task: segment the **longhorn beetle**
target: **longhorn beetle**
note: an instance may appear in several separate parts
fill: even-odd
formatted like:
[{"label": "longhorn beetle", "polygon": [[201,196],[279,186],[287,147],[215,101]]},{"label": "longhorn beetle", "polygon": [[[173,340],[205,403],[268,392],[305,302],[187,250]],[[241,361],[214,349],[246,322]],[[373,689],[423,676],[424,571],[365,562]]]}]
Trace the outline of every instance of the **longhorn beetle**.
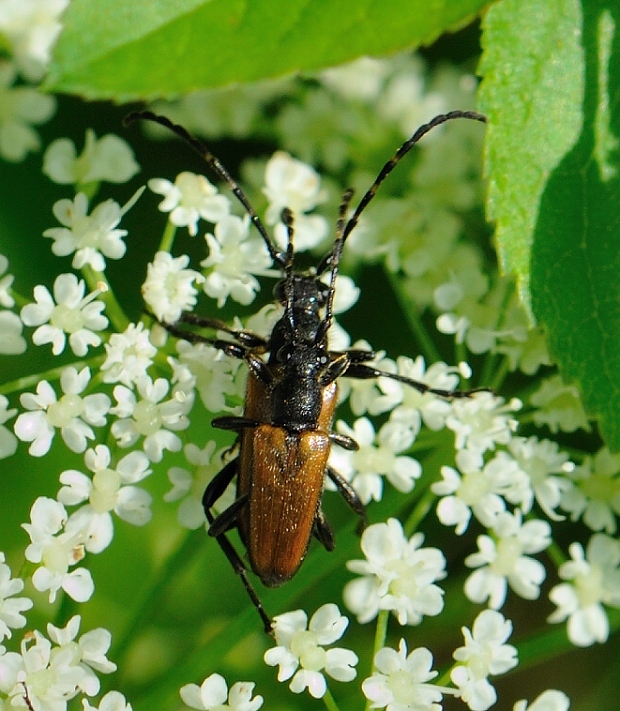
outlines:
[{"label": "longhorn beetle", "polygon": [[[439,390],[401,375],[383,372],[370,364],[376,353],[364,350],[329,351],[327,335],[332,324],[335,287],[344,243],[358,222],[360,216],[394,167],[428,131],[448,121],[459,118],[486,122],[484,115],[471,111],[454,111],[437,116],[419,128],[384,166],[349,218],[345,218],[354,192],[346,190],[339,212],[333,246],[315,268],[303,273],[294,269],[294,228],[291,210],[285,209],[281,215],[288,234],[286,251],[280,251],[240,187],[216,157],[199,141],[169,119],[146,111],[129,114],[125,121],[147,120],[162,124],[188,143],[228,185],[249,215],[264,242],[272,261],[284,274],[274,289],[275,300],[285,308],[268,338],[232,328],[217,319],[185,313],[176,324],[161,324],[168,332],[189,342],[210,344],[227,355],[245,361],[249,370],[244,413],[241,417],[226,416],[213,419],[212,426],[238,433],[239,455],[224,466],[207,487],[202,501],[210,525],[209,535],[214,536],[242,580],[269,634],[272,625],[247,575],[246,565],[224,534],[236,527],[247,552],[251,569],[267,587],[277,587],[293,577],[304,559],[312,534],[330,551],[335,547],[334,534],[321,509],[324,475],[329,477],[351,508],[366,522],[365,507],[350,484],[327,463],[332,443],[353,451],[359,447],[352,438],[330,431],[337,399],[337,379],[342,376],[358,379],[385,377],[407,384],[422,393],[432,393],[445,398],[468,397],[477,391]],[[236,475],[237,495],[235,502],[216,518],[210,510]],[[226,332],[232,340],[208,337],[181,328],[181,323]],[[329,270],[329,284],[322,283],[319,277]]]}]

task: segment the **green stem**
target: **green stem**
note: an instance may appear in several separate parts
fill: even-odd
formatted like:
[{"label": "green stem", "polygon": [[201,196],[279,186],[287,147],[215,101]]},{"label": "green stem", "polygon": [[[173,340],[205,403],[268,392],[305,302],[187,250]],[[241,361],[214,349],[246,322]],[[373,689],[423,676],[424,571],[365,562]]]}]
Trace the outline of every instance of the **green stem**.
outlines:
[{"label": "green stem", "polygon": [[[368,676],[371,676],[375,670],[375,664],[374,660],[377,653],[385,644],[387,633],[387,629],[389,617],[389,610],[380,610],[378,614],[376,627],[372,661],[372,666]],[[371,700],[367,698],[365,709],[365,711],[370,711],[371,707]]]},{"label": "green stem", "polygon": [[552,542],[552,544],[548,547],[546,551],[554,565],[558,568],[568,560],[565,555],[562,551],[560,547],[556,542]]},{"label": "green stem", "polygon": [[435,501],[436,495],[432,492],[430,488],[427,488],[423,495],[418,501],[403,527],[405,534],[409,537],[418,530],[420,524],[427,515]]},{"label": "green stem", "polygon": [[118,664],[122,669],[129,648],[136,638],[139,631],[145,623],[158,608],[158,602],[166,593],[168,584],[176,578],[177,571],[185,566],[206,539],[204,535],[200,535],[201,529],[197,532],[193,531],[187,532],[180,544],[163,562],[157,571],[155,571],[149,583],[142,592],[142,597],[133,611],[132,617],[124,631],[118,636],[114,643],[112,654]]},{"label": "green stem", "polygon": [[[461,342],[455,344],[455,348],[456,362],[459,363],[464,362],[468,362],[468,352],[465,344]],[[468,384],[469,381],[462,378],[461,387],[465,388],[470,386]]]},{"label": "green stem", "polygon": [[124,311],[118,301],[104,273],[92,269],[91,265],[86,265],[81,271],[90,290],[103,289],[101,299],[106,305],[105,313],[117,332],[122,333],[126,329],[130,322]]},{"label": "green stem", "polygon": [[499,366],[495,371],[495,375],[491,378],[489,373],[489,380],[484,379],[480,382],[484,383],[489,382],[491,388],[497,392],[500,391],[504,381],[509,371],[509,361],[507,357],[504,357]]},{"label": "green stem", "polygon": [[329,711],[339,711],[339,708],[332,695],[328,688],[323,697],[324,704]]},{"label": "green stem", "polygon": [[9,291],[10,296],[14,299],[16,306],[21,310],[22,307],[32,302],[32,300],[23,296],[15,290],[12,287]]},{"label": "green stem", "polygon": [[158,251],[164,251],[171,252],[175,237],[177,228],[170,220],[168,220],[162,238]]},{"label": "green stem", "polygon": [[42,373],[38,373],[16,379],[0,386],[0,394],[10,394],[14,392],[20,392],[36,386],[40,381],[45,380],[50,381],[59,380],[64,370],[68,367],[73,367],[79,370],[85,366],[91,367],[91,372],[96,370],[104,362],[104,356],[98,356],[87,360],[81,360],[77,361],[50,369]]}]

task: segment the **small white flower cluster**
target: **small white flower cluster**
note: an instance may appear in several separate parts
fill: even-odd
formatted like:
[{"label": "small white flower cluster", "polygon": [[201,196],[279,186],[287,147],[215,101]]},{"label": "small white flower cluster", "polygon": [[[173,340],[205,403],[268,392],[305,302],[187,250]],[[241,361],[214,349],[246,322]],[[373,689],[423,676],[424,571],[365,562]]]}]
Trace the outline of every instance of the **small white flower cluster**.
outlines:
[{"label": "small white flower cluster", "polygon": [[350,681],[356,677],[357,655],[351,650],[340,648],[324,649],[324,645],[331,645],[344,634],[349,622],[346,616],[341,615],[337,605],[329,603],[318,609],[311,618],[309,624],[306,614],[302,609],[280,615],[273,619],[273,629],[277,646],[267,651],[264,656],[265,663],[271,666],[279,666],[278,681],[286,681],[292,678],[289,688],[294,693],[302,693],[307,687],[310,694],[315,698],[321,698],[326,694],[327,686],[323,671],[333,678],[342,682]]},{"label": "small white flower cluster", "polygon": [[[216,299],[221,309],[228,297],[244,305],[251,304],[260,288],[256,275],[270,275],[271,259],[261,238],[250,233],[251,222],[248,214],[241,218],[231,213],[231,203],[203,176],[185,172],[178,175],[174,183],[164,179],[150,179],[148,184],[152,191],[165,196],[158,209],[168,213],[170,223],[177,227],[186,226],[193,237],[198,233],[198,222],[201,218],[214,225],[213,231],[205,234],[209,255],[201,262],[203,275],[185,268],[189,260],[185,257],[174,260],[159,253],[150,268],[143,289],[144,300],[158,318],[171,322],[178,320],[182,312],[190,309],[196,304],[196,293],[192,283],[202,283],[204,292],[210,297]],[[265,167],[265,186],[263,190],[269,202],[266,214],[266,225],[276,225],[275,236],[281,247],[286,247],[286,230],[279,218],[284,207],[292,209],[295,219],[295,247],[297,252],[316,246],[327,234],[327,222],[324,217],[305,214],[325,200],[326,194],[320,187],[320,177],[311,167],[280,151],[274,154]]]},{"label": "small white flower cluster", "polygon": [[386,523],[375,524],[367,528],[362,535],[361,548],[367,559],[348,561],[347,566],[351,571],[364,576],[346,584],[344,591],[344,599],[350,610],[356,614],[360,623],[365,623],[376,617],[380,610],[392,610],[401,625],[420,623],[424,615],[436,616],[443,610],[443,590],[434,583],[444,578],[446,561],[442,552],[435,548],[422,548],[424,534],[418,533],[408,540],[399,521],[390,518]]},{"label": "small white flower cluster", "polygon": [[[471,711],[485,711],[493,706],[498,697],[488,677],[505,673],[517,665],[517,649],[506,642],[512,631],[512,624],[496,611],[486,610],[477,615],[472,630],[462,627],[465,644],[453,652],[455,663],[449,676],[454,686],[442,686],[431,682],[439,673],[432,670],[433,654],[426,648],[417,648],[408,654],[406,641],[401,638],[398,651],[384,646],[375,655],[372,675],[362,681],[362,691],[370,703],[370,708],[385,708],[389,711],[440,711],[443,696],[450,695],[461,699]],[[279,667],[278,681],[290,681],[289,687],[293,693],[301,693],[307,688],[313,698],[321,698],[328,692],[325,674],[339,681],[352,681],[356,676],[357,654],[345,648],[323,648],[341,638],[348,625],[348,619],[341,614],[337,606],[330,603],[319,608],[308,622],[307,614],[301,609],[278,616],[273,621],[276,646],[265,653],[264,660],[268,665]],[[226,684],[219,675],[212,675],[200,688],[195,685],[186,686],[180,693],[187,704],[202,711],[213,708],[216,698],[221,703],[226,702]],[[550,690],[541,695],[553,703],[548,707],[554,711],[566,711],[568,699],[561,692]],[[244,699],[249,703],[253,685],[247,685]],[[515,710],[525,708],[523,701],[515,705]],[[230,708],[238,708],[232,702],[233,694],[231,689]],[[252,703],[260,705],[257,697]]]},{"label": "small white flower cluster", "polygon": [[[58,711],[66,711],[68,702],[79,695],[90,697],[97,695],[101,686],[98,674],[110,674],[116,670],[116,665],[106,657],[111,643],[110,633],[103,628],[93,629],[77,638],[81,620],[78,614],[70,619],[64,628],[59,628],[51,624],[47,625],[47,637],[38,631],[28,632],[21,641],[20,652],[10,652],[0,647],[0,690],[11,707],[26,707],[30,709],[54,709]],[[132,711],[120,692],[108,692],[101,701],[100,710]],[[85,709],[94,709],[84,698],[83,702]]]}]

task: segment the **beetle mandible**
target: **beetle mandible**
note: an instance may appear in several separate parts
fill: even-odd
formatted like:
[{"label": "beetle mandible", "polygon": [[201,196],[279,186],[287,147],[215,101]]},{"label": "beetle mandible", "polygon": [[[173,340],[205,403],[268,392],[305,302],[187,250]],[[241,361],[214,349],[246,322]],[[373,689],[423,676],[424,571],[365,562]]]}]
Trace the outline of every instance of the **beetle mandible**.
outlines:
[{"label": "beetle mandible", "polygon": [[[328,551],[335,547],[334,534],[321,509],[324,476],[329,477],[351,508],[366,522],[365,508],[352,486],[327,463],[332,443],[351,450],[359,448],[354,439],[331,431],[337,397],[337,379],[342,376],[358,379],[386,377],[408,385],[423,393],[432,393],[445,398],[468,397],[481,389],[464,391],[435,389],[402,375],[384,372],[369,364],[377,354],[366,350],[329,351],[327,335],[332,324],[334,295],[343,247],[364,210],[395,166],[427,132],[448,121],[460,118],[486,122],[486,117],[476,112],[459,110],[439,115],[417,129],[384,166],[349,218],[345,218],[354,192],[347,190],[341,203],[333,246],[315,268],[303,273],[294,269],[294,226],[292,213],[286,208],[281,215],[288,234],[286,251],[280,251],[241,188],[217,158],[185,129],[166,118],[147,111],[131,113],[125,121],[149,120],[167,127],[199,153],[217,175],[225,181],[246,210],[264,242],[272,261],[284,273],[274,290],[275,299],[285,309],[268,338],[232,328],[220,320],[185,313],[176,324],[161,323],[168,332],[187,341],[210,344],[227,355],[245,361],[249,371],[242,417],[225,416],[214,419],[211,425],[238,433],[239,454],[212,479],[204,494],[203,503],[211,536],[215,537],[248,591],[268,633],[272,624],[249,579],[245,563],[224,534],[236,527],[248,554],[250,568],[267,587],[277,587],[293,577],[303,561],[313,534]],[[210,510],[236,475],[237,491],[236,501],[216,518]],[[181,328],[181,323],[226,332],[232,340],[209,337]],[[326,271],[330,273],[328,285],[319,280]]]}]

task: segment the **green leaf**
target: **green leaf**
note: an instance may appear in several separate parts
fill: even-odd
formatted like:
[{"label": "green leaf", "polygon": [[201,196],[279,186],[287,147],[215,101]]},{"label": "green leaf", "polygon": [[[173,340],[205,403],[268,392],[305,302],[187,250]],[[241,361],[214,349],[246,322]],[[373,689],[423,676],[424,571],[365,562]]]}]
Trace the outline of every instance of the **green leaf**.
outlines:
[{"label": "green leaf", "polygon": [[534,314],[547,328],[551,352],[558,362],[565,381],[579,383],[588,415],[598,418],[601,431],[611,450],[620,451],[620,199],[619,153],[620,114],[609,107],[617,107],[620,99],[620,9],[617,4],[589,1],[584,4],[583,44],[586,62],[583,129],[578,141],[550,177],[541,200],[532,251],[531,292]]},{"label": "green leaf", "polygon": [[530,308],[529,280],[531,245],[541,197],[548,176],[575,142],[580,132],[584,74],[582,49],[580,44],[581,12],[578,0],[505,0],[492,6],[483,21],[483,55],[479,69],[483,79],[479,95],[479,108],[489,117],[486,148],[486,173],[489,180],[488,217],[496,222],[496,240],[502,272],[515,274],[525,308]]},{"label": "green leaf", "polygon": [[620,185],[617,177],[619,118],[610,110],[620,99],[620,52],[616,38],[620,24],[620,8],[610,0],[525,0],[505,0],[491,8],[484,22],[485,29],[481,105],[490,118],[487,152],[487,170],[489,177],[489,216],[497,221],[497,243],[503,270],[516,274],[524,303],[547,331],[550,349],[566,382],[578,384],[588,416],[598,419],[601,431],[611,449],[620,450],[620,302],[617,294],[620,269]]},{"label": "green leaf", "polygon": [[81,94],[89,98],[110,98],[120,101],[172,96],[200,89],[279,76],[299,70],[314,70],[342,63],[365,54],[385,54],[431,42],[448,29],[469,19],[486,4],[485,0],[389,0],[379,3],[369,0],[211,0],[154,0],[148,3],[123,0],[74,0],[63,18],[65,28],[55,49],[54,60],[45,86],[48,90]]}]

